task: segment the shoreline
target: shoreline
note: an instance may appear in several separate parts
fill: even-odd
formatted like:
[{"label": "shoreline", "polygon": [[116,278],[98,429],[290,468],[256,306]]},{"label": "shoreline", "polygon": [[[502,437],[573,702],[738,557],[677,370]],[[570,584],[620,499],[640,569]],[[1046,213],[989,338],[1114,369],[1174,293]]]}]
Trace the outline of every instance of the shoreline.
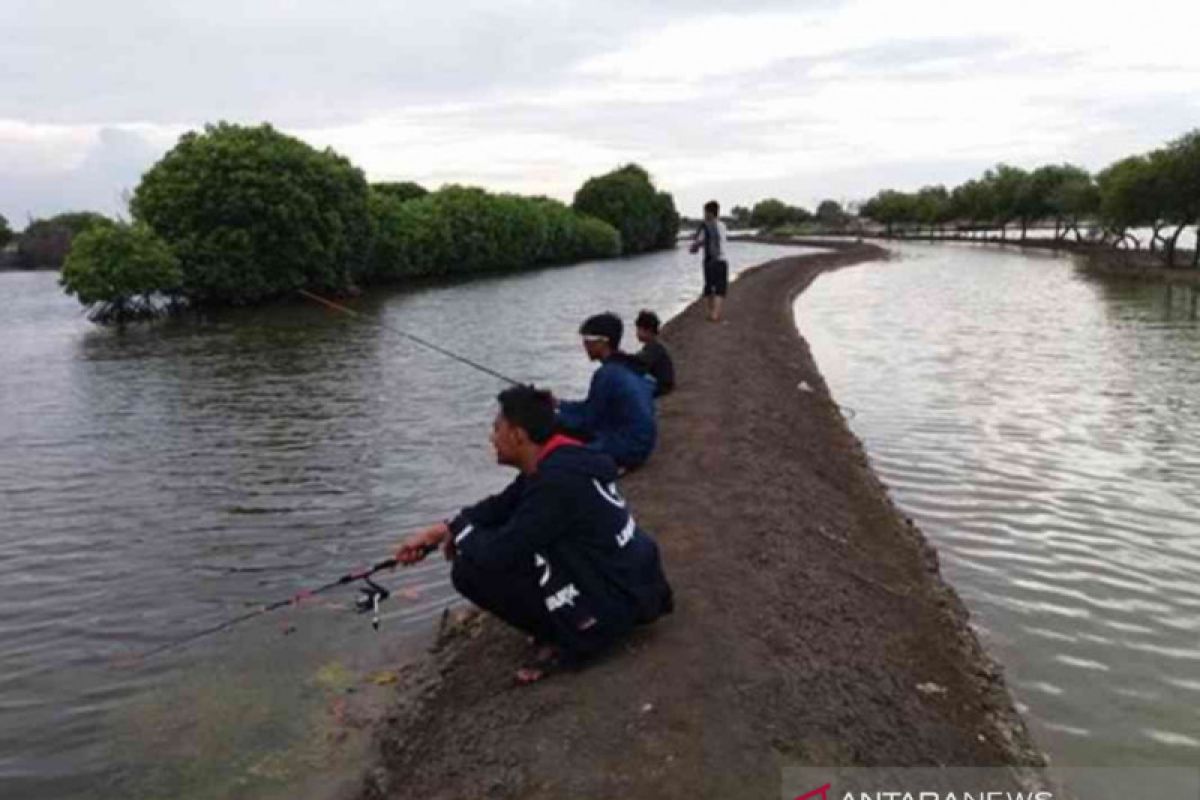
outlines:
[{"label": "shoreline", "polygon": [[461,614],[445,626],[430,657],[404,674],[395,705],[378,731],[379,760],[356,796],[366,799],[408,797],[779,797],[784,766],[925,765],[1039,767],[1045,763],[1013,706],[1001,673],[969,626],[967,609],[939,573],[936,551],[896,508],[834,403],[793,318],[793,300],[822,272],[888,257],[881,247],[843,242],[789,240],[835,251],[778,259],[745,271],[731,286],[724,325],[708,324],[698,301],[665,325],[663,334],[681,379],[678,390],[660,402],[660,445],[648,464],[621,482],[640,523],[658,539],[676,595],[676,613],[637,633],[597,665],[526,688],[513,687],[510,675],[527,651],[521,636],[486,616]]},{"label": "shoreline", "polygon": [[[823,246],[835,246],[836,241],[870,240],[885,245],[890,242],[913,242],[931,244],[943,243],[994,246],[1036,250],[1078,256],[1080,268],[1089,273],[1114,278],[1148,282],[1200,285],[1200,270],[1190,266],[1194,250],[1178,249],[1179,266],[1167,268],[1158,254],[1145,250],[1117,250],[1103,245],[1065,241],[991,237],[973,237],[957,235],[938,236],[918,235],[888,237],[879,233],[845,234],[830,233]],[[741,237],[731,235],[731,240],[756,241],[778,245],[812,243],[821,236],[794,238],[770,234]]]}]

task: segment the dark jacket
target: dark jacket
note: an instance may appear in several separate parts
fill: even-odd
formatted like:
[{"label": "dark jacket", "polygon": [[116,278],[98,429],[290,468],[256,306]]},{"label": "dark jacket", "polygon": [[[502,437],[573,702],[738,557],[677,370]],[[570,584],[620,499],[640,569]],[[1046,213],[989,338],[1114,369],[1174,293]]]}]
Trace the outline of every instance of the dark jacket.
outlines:
[{"label": "dark jacket", "polygon": [[590,437],[589,446],[609,455],[623,468],[640,466],[650,455],[656,443],[656,428],[653,381],[647,376],[645,365],[635,357],[619,352],[609,357],[593,374],[587,398],[582,401],[561,401],[558,410],[559,423],[567,428]]},{"label": "dark jacket", "polygon": [[533,475],[520,475],[504,491],[462,511],[449,525],[460,557],[470,559],[481,568],[512,573],[523,565],[533,564],[547,608],[564,645],[569,646],[580,631],[599,623],[607,637],[618,636],[638,624],[649,622],[671,610],[671,590],[662,570],[656,541],[638,527],[616,485],[617,470],[611,458],[571,442],[548,451]]},{"label": "dark jacket", "polygon": [[658,397],[667,394],[674,388],[675,378],[673,363],[665,346],[660,341],[653,341],[643,346],[637,357],[647,368],[649,375],[655,380],[654,396]]}]

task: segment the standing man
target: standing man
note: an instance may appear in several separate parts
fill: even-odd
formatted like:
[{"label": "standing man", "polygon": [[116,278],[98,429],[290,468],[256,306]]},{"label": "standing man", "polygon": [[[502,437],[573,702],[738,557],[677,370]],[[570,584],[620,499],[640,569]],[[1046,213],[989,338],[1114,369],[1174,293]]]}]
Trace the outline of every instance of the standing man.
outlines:
[{"label": "standing man", "polygon": [[589,447],[608,454],[622,469],[630,469],[641,465],[650,455],[656,443],[656,425],[653,395],[654,387],[644,364],[635,357],[619,351],[623,330],[622,320],[610,311],[587,318],[579,330],[589,360],[600,362],[600,366],[593,374],[586,399],[582,401],[562,401],[558,403],[558,419],[564,427],[590,438]]},{"label": "standing man", "polygon": [[641,310],[635,321],[637,339],[644,345],[637,356],[646,366],[650,376],[655,380],[654,396],[657,398],[669,393],[674,388],[675,378],[672,360],[666,348],[659,339],[660,320],[654,312],[649,310]]},{"label": "standing man", "polygon": [[728,280],[728,264],[725,248],[727,237],[726,227],[719,217],[719,204],[714,200],[706,203],[704,207],[704,221],[696,233],[690,250],[693,254],[703,249],[704,253],[703,263],[704,283],[703,293],[708,311],[708,319],[713,322],[720,322],[723,300],[727,292]]},{"label": "standing man", "polygon": [[517,468],[520,474],[504,491],[467,508],[449,522],[440,523],[406,538],[396,554],[402,564],[415,564],[439,545],[453,562],[452,580],[456,590],[470,601],[532,637],[540,649],[515,675],[519,684],[537,681],[558,665],[574,665],[606,649],[637,625],[649,623],[672,610],[672,593],[661,566],[658,544],[637,525],[616,485],[617,467],[609,457],[565,436],[554,435],[555,415],[552,394],[527,386],[516,386],[501,392],[490,439],[499,463]]}]

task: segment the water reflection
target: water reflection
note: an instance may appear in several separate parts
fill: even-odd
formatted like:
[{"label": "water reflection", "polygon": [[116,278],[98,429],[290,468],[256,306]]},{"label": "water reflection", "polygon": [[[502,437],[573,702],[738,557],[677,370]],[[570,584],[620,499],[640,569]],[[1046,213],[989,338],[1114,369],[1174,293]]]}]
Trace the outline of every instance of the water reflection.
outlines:
[{"label": "water reflection", "polygon": [[898,502],[939,546],[946,575],[963,596],[991,652],[1001,661],[1039,741],[1057,762],[1080,764],[1195,764],[1200,752],[1200,536],[1200,398],[1200,322],[1184,313],[1179,288],[1087,278],[1061,257],[951,245],[903,245],[899,261],[824,275],[797,303],[798,321],[836,398],[859,412],[851,423]]},{"label": "water reflection", "polygon": [[[443,564],[433,561],[384,581],[398,591],[385,612],[382,636],[349,611],[351,591],[246,625],[186,650],[122,670],[128,656],[321,582],[384,554],[403,532],[451,513],[459,503],[501,486],[509,477],[494,466],[486,438],[497,382],[417,347],[372,322],[374,316],[512,375],[549,385],[565,396],[583,394],[591,371],[574,332],[585,315],[612,308],[628,320],[645,305],[667,318],[693,299],[700,287],[697,258],[683,251],[363,298],[357,320],[308,305],[237,311],[117,331],[92,327],[50,274],[0,273],[0,402],[0,503],[4,523],[0,531],[0,795],[32,799],[100,796],[257,797],[302,778],[309,760],[355,764],[352,718],[357,699],[374,691],[366,677],[395,666],[421,645],[417,635],[453,601]],[[798,250],[738,243],[730,245],[734,270]],[[324,680],[354,675],[353,686]]]}]

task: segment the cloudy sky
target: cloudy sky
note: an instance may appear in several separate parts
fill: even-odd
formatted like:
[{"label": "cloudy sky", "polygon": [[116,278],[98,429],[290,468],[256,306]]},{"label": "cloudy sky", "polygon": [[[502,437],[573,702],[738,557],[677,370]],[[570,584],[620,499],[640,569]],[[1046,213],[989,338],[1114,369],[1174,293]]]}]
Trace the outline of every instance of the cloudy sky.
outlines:
[{"label": "cloudy sky", "polygon": [[1001,160],[1025,166],[1066,159],[1094,169],[1200,126],[1200,4],[1193,0],[1142,0],[1135,5],[1078,1],[796,0],[792,2],[609,0],[605,3],[459,0],[424,3],[375,0],[105,0],[5,0],[0,50],[0,211],[18,228],[34,217],[82,207],[117,213],[141,174],[185,131],[219,119],[249,123],[267,121],[318,146],[333,146],[377,179],[413,179],[432,187],[453,181],[569,199],[581,180],[630,160],[644,164],[687,212],[713,196],[731,205],[773,196],[811,206],[824,197],[859,199],[881,188],[958,182]]}]

